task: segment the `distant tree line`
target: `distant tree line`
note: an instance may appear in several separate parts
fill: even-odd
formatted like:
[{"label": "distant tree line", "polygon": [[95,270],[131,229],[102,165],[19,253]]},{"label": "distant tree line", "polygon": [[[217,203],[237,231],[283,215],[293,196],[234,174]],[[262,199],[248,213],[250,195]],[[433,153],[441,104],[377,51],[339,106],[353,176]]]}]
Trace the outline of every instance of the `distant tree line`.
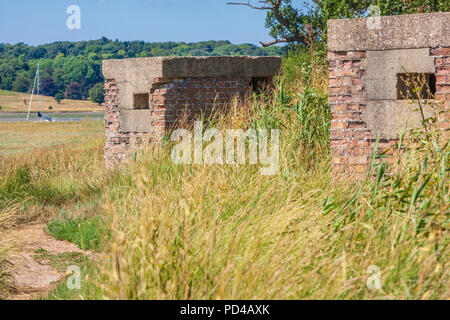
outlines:
[{"label": "distant tree line", "polygon": [[147,43],[143,41],[114,41],[104,37],[98,40],[75,42],[58,42],[37,46],[31,46],[21,43],[13,45],[0,43],[0,89],[22,92],[30,92],[33,84],[37,63],[40,62],[41,78],[40,88],[41,94],[54,97],[58,102],[63,99],[86,99],[90,97],[93,102],[100,103],[102,90],[100,84],[104,82],[101,70],[101,61],[105,59],[116,59],[161,56],[211,56],[234,55],[268,56],[273,55],[283,55],[285,49],[279,47],[261,48],[251,44],[235,45],[228,41],[210,41],[195,43],[180,43],[176,42],[156,43]]}]

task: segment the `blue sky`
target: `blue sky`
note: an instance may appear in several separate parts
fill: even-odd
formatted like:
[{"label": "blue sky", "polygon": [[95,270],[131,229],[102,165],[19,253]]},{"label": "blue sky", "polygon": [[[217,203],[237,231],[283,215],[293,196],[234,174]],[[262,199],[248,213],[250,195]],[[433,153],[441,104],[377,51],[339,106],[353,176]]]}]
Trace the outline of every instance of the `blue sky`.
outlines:
[{"label": "blue sky", "polygon": [[[0,0],[0,42],[11,43],[23,42],[28,44],[35,45],[57,41],[73,41],[99,39],[102,35],[112,39],[127,40],[142,40],[150,42],[178,41],[193,42],[211,40],[229,40],[234,43],[256,43],[271,39],[265,26],[265,12],[255,10],[245,7],[226,5],[230,0],[12,0]],[[69,5],[78,5],[81,9],[81,30],[69,30],[66,26],[66,21],[69,16],[65,11]],[[297,7],[302,8],[307,0],[292,0]]]}]

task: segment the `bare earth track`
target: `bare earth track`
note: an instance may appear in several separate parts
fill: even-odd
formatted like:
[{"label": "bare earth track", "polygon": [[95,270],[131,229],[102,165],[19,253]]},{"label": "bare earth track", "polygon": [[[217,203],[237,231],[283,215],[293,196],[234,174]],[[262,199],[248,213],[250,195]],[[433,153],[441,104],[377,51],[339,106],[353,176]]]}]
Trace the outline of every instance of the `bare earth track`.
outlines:
[{"label": "bare earth track", "polygon": [[38,262],[33,258],[36,250],[44,249],[51,254],[72,253],[72,252],[81,253],[89,257],[93,256],[93,253],[79,249],[75,244],[65,241],[58,240],[48,235],[44,230],[45,224],[33,224],[8,231],[5,239],[7,245],[13,248],[13,252],[10,261],[13,265],[12,278],[17,291],[15,294],[6,299],[13,300],[34,299],[48,292],[56,282],[62,280],[66,276],[64,272],[59,272],[44,261]]}]

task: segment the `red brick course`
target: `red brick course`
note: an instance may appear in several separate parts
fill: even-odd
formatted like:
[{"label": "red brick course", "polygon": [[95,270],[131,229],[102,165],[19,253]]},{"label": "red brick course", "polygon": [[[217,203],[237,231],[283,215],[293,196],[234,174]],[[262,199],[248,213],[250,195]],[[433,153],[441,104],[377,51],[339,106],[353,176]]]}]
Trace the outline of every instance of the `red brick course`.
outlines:
[{"label": "red brick course", "polygon": [[333,170],[346,170],[350,168],[356,172],[362,172],[365,168],[369,160],[371,152],[370,147],[372,143],[369,139],[369,131],[366,126],[361,117],[361,113],[365,106],[362,102],[363,98],[364,90],[362,78],[365,72],[361,67],[366,56],[366,51],[349,51],[347,52],[329,52],[328,56],[330,68],[329,85],[329,101],[333,118],[330,129]]},{"label": "red brick course", "polygon": [[446,102],[450,101],[450,47],[441,47],[441,48],[430,49],[430,54],[436,57],[435,59],[436,73],[436,99],[440,101],[444,101]]},{"label": "red brick course", "polygon": [[216,110],[223,110],[227,108],[231,100],[236,96],[242,97],[246,94],[250,87],[251,78],[185,78],[183,79],[156,79],[151,91],[150,107],[153,121],[152,126],[156,128],[158,127],[165,131],[177,126],[178,122],[185,117],[190,122],[194,119],[203,116],[208,117]]},{"label": "red brick course", "polygon": [[443,121],[442,125],[440,127],[445,130],[450,130],[450,47],[440,47],[442,48],[431,49],[430,53],[435,56],[436,76],[436,99],[443,102],[442,103],[444,106],[444,113],[442,117]]},{"label": "red brick course", "polygon": [[[361,173],[366,172],[370,163],[375,141],[372,134],[361,117],[361,113],[366,107],[364,100],[364,84],[362,78],[366,71],[362,67],[366,55],[366,51],[350,51],[346,52],[328,52],[329,66],[329,101],[333,118],[330,131],[332,156],[332,166],[335,172]],[[436,56],[435,62],[436,70],[436,99],[448,105],[450,98],[450,47],[430,49],[430,54]],[[396,143],[397,139],[380,139],[377,153],[385,151]],[[447,120],[450,118],[447,111]]]},{"label": "red brick course", "polygon": [[105,158],[107,168],[112,168],[117,163],[121,163],[130,156],[134,146],[141,145],[146,141],[151,142],[156,142],[154,135],[154,133],[124,133],[120,131],[119,110],[118,91],[119,93],[117,82],[113,79],[105,80],[105,129],[106,135]]},{"label": "red brick course", "polygon": [[201,117],[209,117],[215,110],[226,111],[234,97],[243,97],[250,91],[252,78],[184,78],[180,79],[155,79],[150,92],[150,101],[151,125],[153,132],[144,133],[138,132],[123,132],[120,127],[119,89],[115,79],[106,79],[105,84],[105,117],[106,143],[105,160],[108,168],[112,168],[128,159],[130,154],[144,143],[161,143],[165,135],[178,126],[181,120],[186,120],[190,122]]}]

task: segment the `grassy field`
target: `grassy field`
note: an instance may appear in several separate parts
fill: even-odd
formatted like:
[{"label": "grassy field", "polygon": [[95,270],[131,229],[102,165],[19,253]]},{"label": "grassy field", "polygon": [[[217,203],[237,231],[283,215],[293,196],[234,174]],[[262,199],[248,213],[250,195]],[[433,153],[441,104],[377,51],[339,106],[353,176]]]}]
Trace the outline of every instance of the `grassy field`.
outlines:
[{"label": "grassy field", "polygon": [[[8,135],[2,135],[3,146],[8,145],[7,149],[3,148],[0,158],[0,299],[13,293],[15,289],[10,279],[11,266],[8,262],[8,257],[14,249],[3,244],[3,234],[12,228],[19,228],[23,225],[33,222],[46,223],[50,218],[75,216],[79,219],[92,218],[98,217],[101,194],[106,186],[107,176],[104,171],[103,161],[104,133],[102,121],[87,121],[78,123],[32,123],[8,124]],[[3,139],[17,139],[14,130],[21,137],[25,138],[22,145],[17,146],[17,140],[7,141]],[[58,231],[58,225],[54,225],[52,230]],[[68,233],[66,229],[64,233],[66,238]],[[23,150],[25,144],[28,151]],[[72,264],[78,262],[75,258]],[[30,143],[32,139],[35,143]]]},{"label": "grassy field", "polygon": [[[72,100],[64,99],[58,104],[53,97],[40,96],[40,110],[47,113],[56,112],[103,112],[103,107],[89,101]],[[28,110],[30,99],[30,94],[10,91],[0,90],[0,114],[6,112],[27,112]],[[36,113],[37,107],[36,96],[34,96],[31,111]]]},{"label": "grassy field", "polygon": [[[284,60],[285,77],[271,93],[251,99],[244,104],[234,104],[231,114],[217,117],[214,127],[220,130],[231,128],[280,128],[280,173],[273,176],[260,176],[258,165],[200,165],[175,165],[171,158],[171,145],[146,149],[123,171],[105,172],[103,161],[103,130],[100,124],[81,123],[79,130],[88,132],[80,144],[71,142],[50,148],[0,157],[0,220],[4,215],[4,228],[36,219],[46,219],[48,233],[59,239],[72,241],[82,248],[104,253],[99,261],[82,261],[83,277],[81,291],[69,290],[63,282],[44,299],[450,299],[449,192],[448,136],[430,125],[427,132],[421,129],[406,134],[390,163],[374,152],[372,174],[350,178],[330,174],[329,133],[330,115],[327,103],[326,66],[319,59],[297,55]],[[0,290],[7,291],[6,267],[2,267],[2,253],[0,249]],[[74,124],[59,128],[61,136],[76,129]],[[35,131],[18,127],[11,127],[12,132]],[[40,122],[36,128],[48,128]],[[43,140],[55,138],[50,134]],[[8,139],[15,139],[11,132]]]},{"label": "grassy field", "polygon": [[103,134],[103,121],[99,120],[87,120],[80,122],[37,123],[9,122],[0,122],[0,156],[4,156],[15,155],[29,152],[33,150],[51,147],[55,147],[62,144],[71,145],[83,145],[89,140],[93,138],[100,138]]}]

